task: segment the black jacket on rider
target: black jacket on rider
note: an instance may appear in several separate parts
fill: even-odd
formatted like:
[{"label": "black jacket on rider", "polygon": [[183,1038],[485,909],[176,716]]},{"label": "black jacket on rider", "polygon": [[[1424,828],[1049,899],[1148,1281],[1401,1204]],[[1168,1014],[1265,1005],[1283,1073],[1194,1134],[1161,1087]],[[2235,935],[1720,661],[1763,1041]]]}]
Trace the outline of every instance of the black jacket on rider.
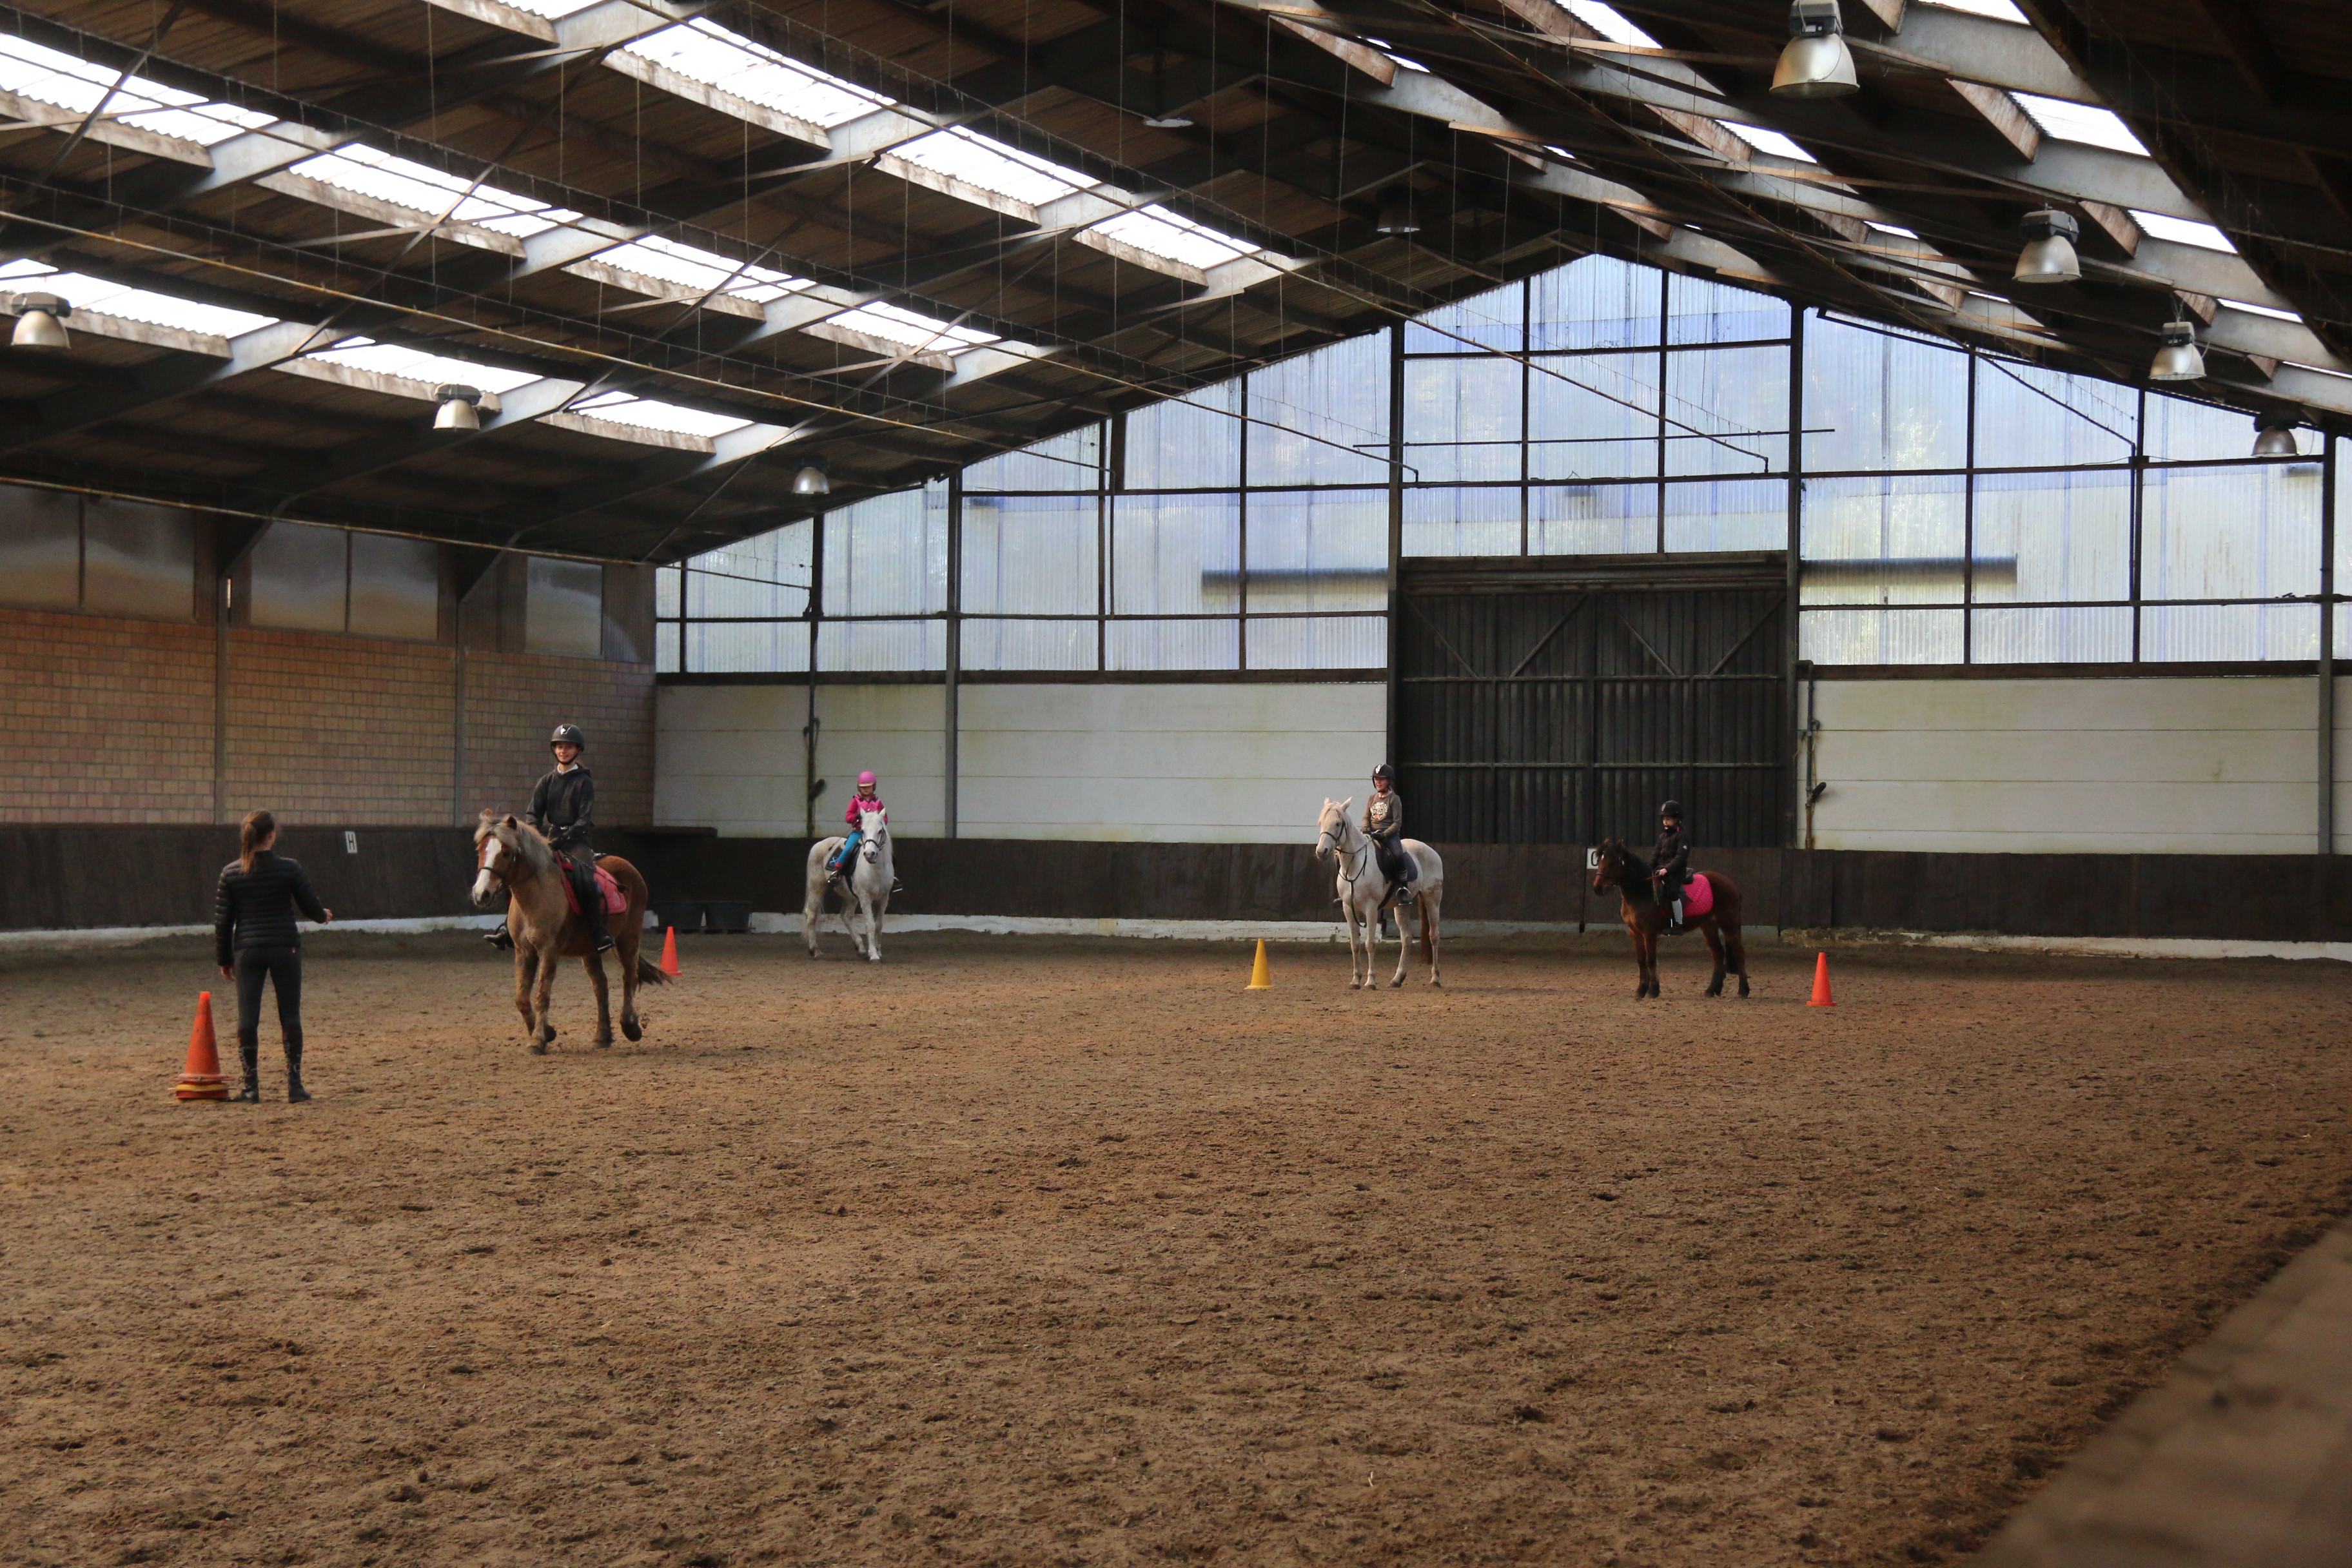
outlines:
[{"label": "black jacket on rider", "polygon": [[1657,878],[1658,896],[1662,903],[1670,903],[1687,879],[1687,868],[1691,851],[1689,837],[1677,820],[1672,826],[1662,824],[1651,859],[1651,868]]},{"label": "black jacket on rider", "polygon": [[575,857],[588,853],[593,824],[594,787],[589,769],[577,764],[568,771],[556,768],[544,774],[534,788],[527,819],[542,832],[555,848]]}]

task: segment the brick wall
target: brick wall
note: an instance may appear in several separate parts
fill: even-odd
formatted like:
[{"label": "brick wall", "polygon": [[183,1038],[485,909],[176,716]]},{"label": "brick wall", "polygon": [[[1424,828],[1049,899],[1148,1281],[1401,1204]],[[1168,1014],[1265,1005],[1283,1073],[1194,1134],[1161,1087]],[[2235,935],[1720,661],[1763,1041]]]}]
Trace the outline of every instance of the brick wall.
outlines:
[{"label": "brick wall", "polygon": [[107,822],[131,824],[202,823],[213,818],[215,634],[208,626],[7,608],[0,611],[0,820],[20,823]]},{"label": "brick wall", "polygon": [[[462,800],[455,799],[459,652],[450,646],[236,627],[230,632],[226,821],[265,805],[291,825],[453,826],[486,804],[520,810],[547,761],[546,736],[555,722],[571,720],[590,732],[602,822],[617,826],[651,820],[654,681],[649,666],[467,648],[464,653],[466,761]],[[209,626],[0,607],[0,823],[198,824],[215,821],[215,630]]]}]

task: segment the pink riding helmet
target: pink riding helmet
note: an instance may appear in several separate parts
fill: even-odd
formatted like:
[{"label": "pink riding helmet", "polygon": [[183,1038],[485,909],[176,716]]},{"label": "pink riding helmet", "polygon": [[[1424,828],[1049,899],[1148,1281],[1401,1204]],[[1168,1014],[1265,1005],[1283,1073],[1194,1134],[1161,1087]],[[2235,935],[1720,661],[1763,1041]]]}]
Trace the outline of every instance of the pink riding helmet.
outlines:
[{"label": "pink riding helmet", "polygon": [[877,776],[871,770],[860,772],[856,781],[857,784],[862,787],[875,785],[877,782]]}]

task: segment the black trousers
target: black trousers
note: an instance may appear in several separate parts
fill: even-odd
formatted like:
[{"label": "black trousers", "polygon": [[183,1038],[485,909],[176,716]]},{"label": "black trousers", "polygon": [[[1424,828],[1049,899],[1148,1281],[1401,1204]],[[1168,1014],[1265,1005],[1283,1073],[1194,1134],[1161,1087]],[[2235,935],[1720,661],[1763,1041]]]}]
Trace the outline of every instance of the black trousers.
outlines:
[{"label": "black trousers", "polygon": [[572,841],[557,852],[575,892],[583,916],[593,932],[603,933],[606,928],[605,916],[595,879],[596,855],[587,841]]},{"label": "black trousers", "polygon": [[1376,852],[1376,858],[1383,873],[1392,884],[1401,887],[1410,883],[1415,879],[1417,868],[1411,856],[1402,849],[1400,830],[1370,835]]},{"label": "black trousers", "polygon": [[289,1059],[299,1059],[304,1039],[300,1013],[301,963],[299,950],[290,946],[243,949],[235,955],[238,1001],[237,1035],[241,1056],[247,1063],[257,1059],[262,990],[266,981],[274,987],[281,1032]]}]

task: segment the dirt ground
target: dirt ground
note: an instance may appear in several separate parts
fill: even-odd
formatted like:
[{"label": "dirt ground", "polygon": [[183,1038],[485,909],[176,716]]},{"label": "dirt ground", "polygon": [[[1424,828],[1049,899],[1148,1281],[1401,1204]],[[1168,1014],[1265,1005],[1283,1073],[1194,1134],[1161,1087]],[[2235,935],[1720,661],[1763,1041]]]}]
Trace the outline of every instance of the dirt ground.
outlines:
[{"label": "dirt ground", "polygon": [[[0,967],[0,1563],[485,1564],[1535,1563],[1603,1566],[1935,1562],[1964,1553],[2127,1397],[2352,1200],[2352,972],[2332,963],[2095,962],[1859,949],[1838,956],[1839,1007],[1805,1008],[1811,953],[1759,952],[1755,1000],[1707,1002],[1694,944],[1672,954],[1664,1002],[1635,1004],[1632,966],[1614,943],[1456,943],[1444,991],[1348,992],[1341,949],[1276,948],[1273,991],[1249,994],[1241,945],[900,936],[876,967],[760,936],[689,941],[682,985],[649,995],[645,1045],[590,1050],[578,971],[559,982],[557,1052],[526,1056],[505,965],[470,938],[335,935],[311,944],[310,1106],[175,1106],[170,1096],[207,955],[193,942]],[[282,1096],[272,1022],[265,1029],[265,1090]]]}]

